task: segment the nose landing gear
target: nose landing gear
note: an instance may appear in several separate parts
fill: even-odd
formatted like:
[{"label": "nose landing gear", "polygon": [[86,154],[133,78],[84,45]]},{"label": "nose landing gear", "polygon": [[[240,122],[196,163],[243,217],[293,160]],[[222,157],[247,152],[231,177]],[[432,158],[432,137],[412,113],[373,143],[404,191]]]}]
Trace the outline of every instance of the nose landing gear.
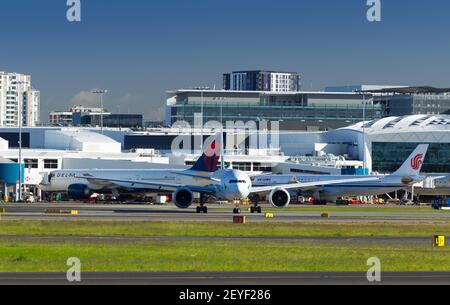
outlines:
[{"label": "nose landing gear", "polygon": [[236,199],[234,200],[235,208],[233,209],[233,213],[236,214],[241,214],[241,211],[240,206],[241,202],[240,199]]}]

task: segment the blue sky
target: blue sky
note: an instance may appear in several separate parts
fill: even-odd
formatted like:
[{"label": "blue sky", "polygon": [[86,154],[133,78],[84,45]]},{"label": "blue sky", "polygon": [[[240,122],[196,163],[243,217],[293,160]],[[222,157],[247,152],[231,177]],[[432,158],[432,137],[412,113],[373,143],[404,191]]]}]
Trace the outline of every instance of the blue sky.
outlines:
[{"label": "blue sky", "polygon": [[69,23],[66,19],[66,0],[11,0],[0,2],[0,23],[3,30],[0,46],[0,70],[32,74],[34,86],[42,92],[42,116],[46,119],[50,110],[65,110],[69,105],[83,102],[89,105],[97,102],[87,92],[94,88],[110,89],[105,104],[112,112],[142,112],[150,120],[163,114],[166,90],[205,85],[221,87],[221,74],[232,70],[253,69],[293,70],[303,74],[304,90],[321,90],[325,85],[371,84],[426,85],[449,87],[450,55],[450,2],[446,0],[415,1],[401,0],[382,0],[382,23],[369,23],[366,19],[366,0],[226,0],[82,0],[82,23]]}]

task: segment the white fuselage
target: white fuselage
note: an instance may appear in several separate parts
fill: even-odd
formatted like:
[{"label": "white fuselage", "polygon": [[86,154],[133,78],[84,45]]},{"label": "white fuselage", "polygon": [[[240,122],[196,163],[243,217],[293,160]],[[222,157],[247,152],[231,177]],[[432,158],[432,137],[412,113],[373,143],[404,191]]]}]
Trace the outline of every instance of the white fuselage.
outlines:
[{"label": "white fuselage", "polygon": [[[117,185],[113,186],[107,183],[91,183],[88,178],[79,178],[88,175],[98,178],[139,181],[149,181],[162,183],[194,185],[201,186],[205,186],[210,184],[210,180],[197,178],[180,174],[183,173],[188,173],[191,171],[181,170],[172,170],[168,169],[166,170],[72,170],[64,170],[52,172],[49,181],[45,181],[40,185],[40,189],[47,192],[63,192],[67,191],[69,186],[75,184],[83,184],[89,187],[89,189],[96,191],[101,191],[107,189],[116,189],[121,187],[125,189],[132,187],[129,183],[114,183]],[[205,178],[211,176],[204,174]]]},{"label": "white fuselage", "polygon": [[[84,185],[92,191],[98,192],[125,191],[135,192],[140,191],[149,193],[154,192],[161,193],[165,192],[157,188],[147,187],[144,182],[149,182],[159,184],[177,185],[181,187],[186,186],[193,186],[204,187],[214,185],[216,190],[215,196],[219,199],[229,200],[242,199],[247,198],[250,193],[251,185],[251,181],[248,175],[241,171],[235,170],[219,170],[213,173],[199,172],[191,170],[171,170],[166,170],[64,170],[52,172],[48,179],[39,186],[42,191],[49,192],[67,192],[70,186],[78,184]],[[108,180],[114,181],[113,183],[106,181]],[[105,181],[98,181],[103,178]]]},{"label": "white fuselage", "polygon": [[[316,187],[312,190],[320,195],[320,199],[335,199],[341,197],[348,197],[365,196],[380,195],[397,191],[405,188],[409,186],[402,182],[403,177],[397,176],[358,176],[358,178],[370,177],[371,178],[378,178],[374,181],[362,182],[348,182],[320,187]],[[331,176],[319,175],[304,176],[270,175],[254,177],[252,180],[253,186],[262,186],[286,184],[300,182],[300,183],[325,181],[334,180],[340,180],[349,179],[349,176]]]}]

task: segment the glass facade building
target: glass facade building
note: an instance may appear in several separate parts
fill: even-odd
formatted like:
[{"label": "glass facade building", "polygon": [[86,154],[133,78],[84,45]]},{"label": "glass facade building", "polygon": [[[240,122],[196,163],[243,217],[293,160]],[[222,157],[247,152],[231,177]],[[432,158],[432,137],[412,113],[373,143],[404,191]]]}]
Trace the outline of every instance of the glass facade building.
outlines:
[{"label": "glass facade building", "polygon": [[385,116],[396,116],[417,115],[422,114],[427,115],[450,114],[450,94],[397,94],[395,95],[375,96],[374,100],[377,103],[383,104],[386,110]]},{"label": "glass facade building", "polygon": [[[137,114],[103,114],[103,123],[104,127],[119,128],[138,128],[142,129],[144,124],[143,115]],[[81,117],[81,125],[86,126],[101,126],[101,114],[89,114]]]},{"label": "glass facade building", "polygon": [[[374,142],[372,145],[373,170],[382,173],[388,173],[395,172],[403,163],[419,144],[425,144],[423,143],[402,143],[380,142]],[[424,161],[422,172],[429,173],[450,173],[450,143],[431,143],[428,152]]]},{"label": "glass facade building", "polygon": [[109,127],[118,128],[137,128],[142,129],[144,125],[144,120],[143,115],[139,114],[112,114],[110,115],[109,115],[104,118],[104,122],[105,126]]},{"label": "glass facade building", "polygon": [[335,128],[343,127],[363,120],[364,116],[368,120],[378,119],[382,117],[383,110],[381,106],[372,103],[371,96],[351,93],[324,93],[320,92],[314,93],[298,92],[288,93],[266,92],[218,91],[200,91],[196,90],[168,92],[167,104],[168,108],[167,124],[171,125],[178,121],[185,121],[194,126],[194,116],[203,113],[204,122],[213,121],[220,121],[222,112],[222,122],[231,121],[235,122],[240,121],[246,122],[251,121],[278,121],[291,124],[299,129],[305,129],[309,126],[321,126]]}]

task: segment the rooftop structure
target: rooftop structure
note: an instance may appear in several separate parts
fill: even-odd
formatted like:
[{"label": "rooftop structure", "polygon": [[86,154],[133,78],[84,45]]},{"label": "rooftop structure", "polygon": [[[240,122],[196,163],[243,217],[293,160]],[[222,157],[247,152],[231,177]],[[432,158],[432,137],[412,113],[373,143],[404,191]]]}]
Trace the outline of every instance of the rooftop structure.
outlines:
[{"label": "rooftop structure", "polygon": [[374,104],[379,104],[383,110],[383,117],[417,115],[423,114],[427,115],[450,114],[450,88],[436,88],[428,86],[385,86],[363,85],[356,85],[352,86],[327,87],[325,91],[354,92],[372,94]]},{"label": "rooftop structure", "polygon": [[81,106],[71,107],[70,111],[55,111],[50,113],[49,117],[50,125],[53,126],[80,126],[89,127],[102,126],[102,120],[104,127],[119,128],[133,128],[140,129],[144,127],[143,116],[142,114],[115,114],[109,113],[106,109],[85,107]]},{"label": "rooftop structure", "polygon": [[223,74],[223,90],[248,91],[260,91],[283,92],[298,92],[301,88],[301,78],[299,74],[295,72],[269,71],[258,70],[252,70],[248,71],[237,71],[230,73]]}]

